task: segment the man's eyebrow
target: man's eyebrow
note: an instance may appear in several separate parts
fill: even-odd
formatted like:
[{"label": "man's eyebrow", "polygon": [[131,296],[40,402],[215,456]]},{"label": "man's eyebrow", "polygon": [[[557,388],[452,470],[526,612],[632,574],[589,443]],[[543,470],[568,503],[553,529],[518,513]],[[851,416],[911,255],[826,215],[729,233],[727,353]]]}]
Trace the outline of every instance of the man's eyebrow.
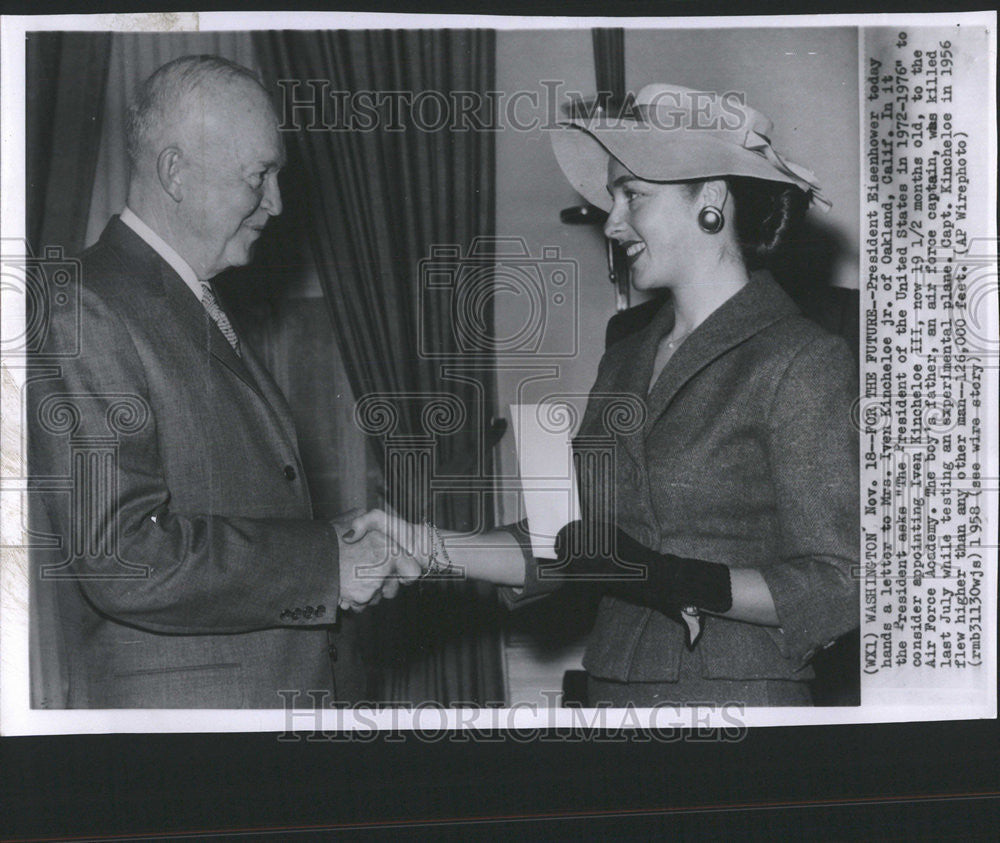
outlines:
[{"label": "man's eyebrow", "polygon": [[280,158],[266,160],[260,159],[256,161],[248,167],[249,170],[254,171],[260,169],[265,170],[280,169],[285,165],[284,155]]}]

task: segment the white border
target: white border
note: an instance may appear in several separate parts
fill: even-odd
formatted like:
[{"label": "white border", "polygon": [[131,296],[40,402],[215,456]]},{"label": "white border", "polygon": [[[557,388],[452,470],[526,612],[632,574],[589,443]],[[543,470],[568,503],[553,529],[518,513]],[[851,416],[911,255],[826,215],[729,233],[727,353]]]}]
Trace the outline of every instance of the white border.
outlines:
[{"label": "white border", "polygon": [[3,16],[5,50],[11,37],[21,39],[26,32],[63,30],[127,32],[240,31],[264,29],[355,29],[426,28],[433,21],[433,28],[485,28],[501,30],[574,29],[609,27],[664,29],[786,28],[912,26],[996,25],[997,16],[995,11],[914,13],[765,15],[756,16],[629,17],[530,16],[435,14],[408,14],[356,12],[193,12],[33,16]]}]

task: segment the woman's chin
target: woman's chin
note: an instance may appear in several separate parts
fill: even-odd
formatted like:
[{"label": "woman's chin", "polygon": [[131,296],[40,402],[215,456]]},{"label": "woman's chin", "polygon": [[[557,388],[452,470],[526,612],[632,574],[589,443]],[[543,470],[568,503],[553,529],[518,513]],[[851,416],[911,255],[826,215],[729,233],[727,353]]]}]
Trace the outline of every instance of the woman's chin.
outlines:
[{"label": "woman's chin", "polygon": [[642,272],[633,274],[630,280],[633,287],[638,291],[651,291],[664,288],[670,285],[666,279],[645,275]]}]

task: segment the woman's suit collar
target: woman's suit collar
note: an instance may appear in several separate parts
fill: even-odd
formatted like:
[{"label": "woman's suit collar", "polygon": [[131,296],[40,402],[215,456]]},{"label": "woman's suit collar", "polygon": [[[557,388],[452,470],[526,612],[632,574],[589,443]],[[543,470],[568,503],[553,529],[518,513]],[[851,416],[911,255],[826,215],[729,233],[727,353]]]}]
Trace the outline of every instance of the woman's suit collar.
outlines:
[{"label": "woman's suit collar", "polygon": [[647,413],[644,427],[633,436],[637,441],[633,444],[638,448],[651,427],[667,408],[680,389],[695,375],[723,354],[783,318],[799,312],[793,302],[774,280],[769,272],[761,271],[752,274],[749,282],[719,307],[688,336],[665,366],[651,392],[646,393],[660,339],[674,327],[674,312],[672,302],[669,298],[651,322],[638,337],[638,350],[634,345],[626,391],[636,395],[646,403]]}]

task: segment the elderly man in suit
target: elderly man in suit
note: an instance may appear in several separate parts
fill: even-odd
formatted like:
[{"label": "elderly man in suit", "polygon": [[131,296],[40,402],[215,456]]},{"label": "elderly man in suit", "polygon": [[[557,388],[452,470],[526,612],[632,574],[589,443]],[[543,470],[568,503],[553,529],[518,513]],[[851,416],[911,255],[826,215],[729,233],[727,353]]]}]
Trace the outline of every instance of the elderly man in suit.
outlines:
[{"label": "elderly man in suit", "polygon": [[[83,254],[79,319],[58,317],[50,327],[48,352],[62,356],[58,376],[39,379],[31,389],[30,469],[37,478],[76,472],[73,493],[45,495],[45,512],[62,542],[61,558],[42,575],[55,588],[65,656],[65,693],[69,707],[276,708],[290,694],[312,692],[327,704],[363,696],[363,672],[353,639],[346,639],[337,610],[359,608],[398,589],[400,580],[420,571],[411,560],[393,554],[385,539],[345,543],[336,524],[314,519],[289,410],[272,378],[236,332],[216,298],[210,279],[229,267],[247,264],[263,228],[282,208],[277,176],[285,157],[268,94],[249,70],[216,57],[192,55],[164,65],[143,84],[129,113],[128,140],[131,174],[126,208],[109,222],[98,243]],[[79,331],[79,354],[72,356],[75,331]]]}]

